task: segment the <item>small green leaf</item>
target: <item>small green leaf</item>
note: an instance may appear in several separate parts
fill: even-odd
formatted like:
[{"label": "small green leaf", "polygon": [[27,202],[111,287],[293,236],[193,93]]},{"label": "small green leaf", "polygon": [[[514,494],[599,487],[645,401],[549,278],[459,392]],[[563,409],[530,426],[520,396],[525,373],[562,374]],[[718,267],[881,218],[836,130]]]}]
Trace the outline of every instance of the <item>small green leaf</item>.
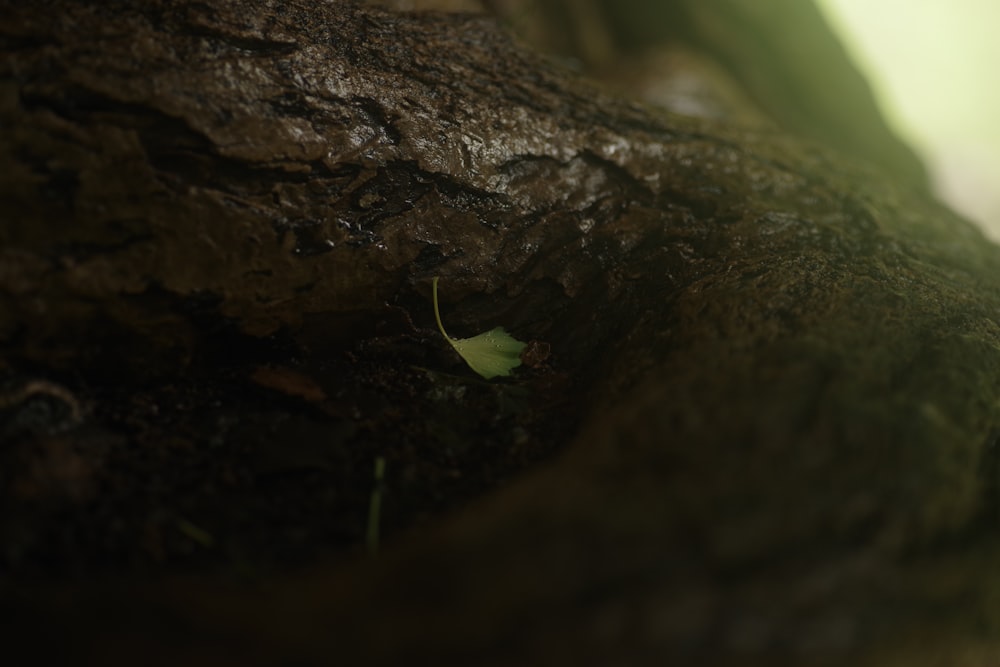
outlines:
[{"label": "small green leaf", "polygon": [[440,331],[445,338],[473,370],[486,379],[510,375],[512,369],[521,364],[520,355],[526,344],[515,339],[499,327],[473,337],[464,339],[453,339],[446,333],[440,317],[437,292],[438,277],[435,277],[432,282],[433,302],[436,320]]}]

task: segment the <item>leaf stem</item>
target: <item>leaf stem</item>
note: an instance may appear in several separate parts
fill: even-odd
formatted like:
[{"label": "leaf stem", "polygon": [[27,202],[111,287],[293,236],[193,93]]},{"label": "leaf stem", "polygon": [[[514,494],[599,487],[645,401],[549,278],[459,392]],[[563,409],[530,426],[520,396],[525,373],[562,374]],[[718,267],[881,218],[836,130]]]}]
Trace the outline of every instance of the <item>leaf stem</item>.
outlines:
[{"label": "leaf stem", "polygon": [[437,289],[439,277],[433,277],[432,284],[433,304],[436,321],[440,331],[447,341],[451,342],[451,337],[446,332],[441,319],[439,311],[438,293]]}]

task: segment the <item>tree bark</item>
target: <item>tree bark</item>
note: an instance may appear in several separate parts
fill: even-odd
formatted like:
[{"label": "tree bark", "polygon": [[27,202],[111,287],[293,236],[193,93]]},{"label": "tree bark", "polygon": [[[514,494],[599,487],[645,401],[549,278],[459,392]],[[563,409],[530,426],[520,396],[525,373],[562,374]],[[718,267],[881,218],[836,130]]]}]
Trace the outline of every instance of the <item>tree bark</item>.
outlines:
[{"label": "tree bark", "polygon": [[[210,577],[23,583],[6,576],[2,605],[17,646],[94,663],[586,665],[989,665],[1000,653],[996,459],[1000,424],[1000,253],[974,229],[928,198],[909,176],[895,176],[781,133],[662,113],[619,99],[518,47],[484,16],[390,13],[347,2],[57,2],[1,8],[0,185],[0,344],[10,377],[41,377],[79,388],[114,386],[115,397],[200,372],[221,329],[242,341],[287,335],[295,355],[307,348],[317,367],[383,335],[387,312],[403,312],[418,332],[432,327],[429,279],[442,276],[453,330],[499,325],[552,348],[551,374],[570,397],[564,428],[528,434],[532,441],[564,441],[564,453],[457,514],[399,540],[378,558],[330,562],[270,577],[263,585],[231,585]],[[88,446],[111,411],[96,392],[90,416],[63,415],[69,447]],[[412,365],[444,364],[446,351],[393,359],[384,383],[411,383]],[[385,418],[359,400],[321,432]],[[417,392],[409,408],[444,427],[457,418]],[[496,406],[464,405],[483,419],[454,427],[472,442]],[[239,347],[224,353],[253,366],[259,358]],[[0,409],[21,404],[11,389]]]}]

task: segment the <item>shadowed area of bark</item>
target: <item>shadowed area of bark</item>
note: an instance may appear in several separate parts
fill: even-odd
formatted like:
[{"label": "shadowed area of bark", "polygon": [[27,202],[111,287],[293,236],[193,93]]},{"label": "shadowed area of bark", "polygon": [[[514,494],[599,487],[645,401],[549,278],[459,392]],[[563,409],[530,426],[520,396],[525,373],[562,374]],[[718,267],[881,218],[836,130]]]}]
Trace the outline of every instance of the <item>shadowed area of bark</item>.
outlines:
[{"label": "shadowed area of bark", "polygon": [[[1000,251],[909,182],[786,135],[660,113],[616,98],[516,46],[486,17],[388,13],[343,2],[147,2],[7,4],[0,15],[0,204],[8,217],[0,230],[0,342],[8,385],[0,406],[15,473],[5,473],[5,569],[1,607],[20,645],[43,641],[40,653],[108,664],[400,664],[938,665],[947,656],[986,666],[998,653],[997,437],[1000,427]],[[519,454],[533,468],[450,517],[401,532],[377,559],[322,557],[248,582],[224,568],[166,568],[156,577],[82,571],[18,580],[41,528],[17,520],[64,501],[99,503],[119,454],[141,439],[168,444],[162,466],[213,447],[250,457],[266,425],[315,466],[361,468],[348,449],[484,442]],[[433,340],[428,282],[441,275],[450,330],[474,332],[497,325],[552,349],[547,365],[490,387],[461,374],[442,340]],[[211,384],[211,432],[186,433],[183,410],[149,387],[175,387],[187,376]],[[226,398],[247,377],[283,395],[269,410],[305,402],[294,418],[269,419],[257,403]],[[241,473],[221,469],[210,490],[181,484],[170,490],[208,498]],[[28,394],[48,397],[44,426],[25,426]],[[302,446],[327,438],[345,447],[339,461]],[[563,448],[542,464],[523,449]],[[367,469],[342,483],[368,488]],[[231,503],[252,503],[258,486],[242,492]],[[219,509],[216,534],[236,515]],[[188,539],[210,541],[178,519]]]}]

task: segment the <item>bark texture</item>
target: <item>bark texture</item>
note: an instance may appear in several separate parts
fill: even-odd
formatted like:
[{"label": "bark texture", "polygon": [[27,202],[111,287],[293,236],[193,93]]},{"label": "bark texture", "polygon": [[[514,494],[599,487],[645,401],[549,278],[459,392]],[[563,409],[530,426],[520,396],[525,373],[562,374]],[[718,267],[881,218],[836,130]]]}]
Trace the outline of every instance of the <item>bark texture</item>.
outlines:
[{"label": "bark texture", "polygon": [[[485,17],[390,13],[342,2],[146,1],[0,6],[0,209],[0,339],[6,371],[128,391],[193,372],[214,353],[207,337],[223,328],[238,340],[284,336],[320,363],[373,338],[390,309],[430,328],[429,280],[442,275],[453,330],[499,325],[552,348],[551,365],[571,398],[564,429],[527,436],[567,441],[565,453],[453,517],[401,540],[377,559],[330,563],[245,586],[206,577],[137,584],[132,579],[23,585],[5,576],[2,605],[16,647],[42,640],[41,654],[111,664],[741,665],[992,665],[1000,655],[997,495],[1000,418],[1000,251],[902,177],[774,131],[751,130],[658,112],[617,99],[517,47]],[[408,398],[444,426],[465,409],[462,392],[452,391],[447,412],[430,391]],[[410,364],[447,365],[445,353],[396,359],[386,382],[411,382]],[[359,403],[318,430],[383,419],[382,408]],[[100,420],[70,413],[62,438],[85,445]],[[14,420],[20,400],[12,389],[0,409]],[[477,439],[484,416],[455,437]]]}]

